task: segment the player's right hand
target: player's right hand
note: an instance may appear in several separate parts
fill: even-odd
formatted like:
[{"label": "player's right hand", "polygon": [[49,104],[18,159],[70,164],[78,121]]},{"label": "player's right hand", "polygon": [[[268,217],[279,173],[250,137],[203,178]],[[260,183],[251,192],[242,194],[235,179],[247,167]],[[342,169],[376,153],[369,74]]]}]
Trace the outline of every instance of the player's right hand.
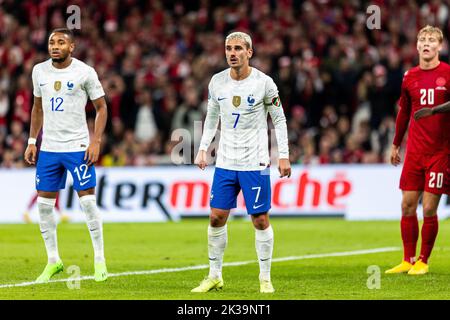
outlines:
[{"label": "player's right hand", "polygon": [[392,165],[396,166],[401,163],[400,151],[400,147],[395,145],[392,145],[391,150],[390,161]]},{"label": "player's right hand", "polygon": [[414,119],[417,120],[421,118],[426,117],[433,115],[433,111],[432,108],[423,108],[419,110],[417,110],[414,114]]},{"label": "player's right hand", "polygon": [[29,144],[26,149],[24,154],[24,158],[26,162],[30,165],[35,165],[37,150],[37,149],[36,145],[32,144]]},{"label": "player's right hand", "polygon": [[289,159],[279,159],[279,165],[278,169],[280,174],[280,178],[285,177],[285,175],[288,179],[291,175],[291,168],[290,164]]},{"label": "player's right hand", "polygon": [[195,164],[201,169],[204,170],[207,165],[207,156],[206,151],[202,150],[199,150],[195,160],[194,163]]}]

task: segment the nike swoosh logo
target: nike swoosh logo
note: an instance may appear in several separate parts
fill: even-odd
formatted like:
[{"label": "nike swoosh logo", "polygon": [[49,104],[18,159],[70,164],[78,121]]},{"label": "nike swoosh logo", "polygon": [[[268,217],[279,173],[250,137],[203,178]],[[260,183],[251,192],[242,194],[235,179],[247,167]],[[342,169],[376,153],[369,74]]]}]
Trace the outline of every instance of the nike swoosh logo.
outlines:
[{"label": "nike swoosh logo", "polygon": [[261,262],[262,260],[262,262],[270,260],[270,258],[266,258],[268,259],[260,259]]},{"label": "nike swoosh logo", "polygon": [[88,181],[80,182],[80,186],[82,186],[89,182],[91,180],[86,180]]},{"label": "nike swoosh logo", "polygon": [[47,84],[48,83],[43,83],[45,84],[40,84],[38,85],[43,86]]},{"label": "nike swoosh logo", "polygon": [[226,97],[222,97],[224,98],[218,98],[218,102],[219,101],[226,99]]},{"label": "nike swoosh logo", "polygon": [[254,204],[253,209],[256,209],[264,205],[265,204],[263,204],[256,206]]},{"label": "nike swoosh logo", "polygon": [[211,261],[213,261],[217,260],[217,258],[213,258],[209,257],[210,262]]}]

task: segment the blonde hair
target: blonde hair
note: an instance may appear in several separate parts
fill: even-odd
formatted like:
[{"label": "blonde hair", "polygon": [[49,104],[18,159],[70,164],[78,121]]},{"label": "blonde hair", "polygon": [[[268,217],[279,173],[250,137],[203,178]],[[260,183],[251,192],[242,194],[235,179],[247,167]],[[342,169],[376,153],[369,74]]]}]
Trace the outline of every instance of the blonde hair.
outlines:
[{"label": "blonde hair", "polygon": [[442,43],[443,41],[443,34],[440,28],[428,25],[427,25],[421,29],[420,30],[417,36],[418,40],[423,33],[428,34],[432,33],[436,34],[438,39],[439,43]]},{"label": "blonde hair", "polygon": [[252,49],[252,41],[250,35],[246,34],[248,33],[240,32],[233,32],[226,37],[225,42],[225,43],[229,40],[234,39],[238,39],[243,40],[248,49]]}]

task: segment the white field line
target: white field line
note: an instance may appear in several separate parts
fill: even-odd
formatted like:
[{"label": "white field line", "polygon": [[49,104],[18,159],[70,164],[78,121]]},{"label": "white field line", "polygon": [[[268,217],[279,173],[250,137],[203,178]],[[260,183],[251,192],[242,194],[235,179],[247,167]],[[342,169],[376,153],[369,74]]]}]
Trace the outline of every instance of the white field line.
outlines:
[{"label": "white field line", "polygon": [[[362,250],[339,252],[331,253],[313,254],[298,256],[292,256],[276,258],[272,258],[272,262],[277,262],[301,260],[318,258],[337,257],[359,255],[397,251],[401,249],[397,247],[386,247],[384,248],[379,248]],[[176,268],[167,268],[151,270],[133,271],[117,273],[109,273],[107,277],[117,277],[135,275],[146,275],[163,273],[180,272],[185,271],[207,269],[209,268],[209,264],[205,264],[201,265],[191,266]],[[50,280],[49,283],[59,282],[93,280],[94,276],[81,276],[83,277]],[[29,282],[25,282],[13,284],[6,284],[0,285],[0,288],[22,287],[39,284],[34,281]],[[249,265],[247,264],[257,263],[257,260],[251,260],[247,261],[243,261],[223,263],[224,267]]]}]

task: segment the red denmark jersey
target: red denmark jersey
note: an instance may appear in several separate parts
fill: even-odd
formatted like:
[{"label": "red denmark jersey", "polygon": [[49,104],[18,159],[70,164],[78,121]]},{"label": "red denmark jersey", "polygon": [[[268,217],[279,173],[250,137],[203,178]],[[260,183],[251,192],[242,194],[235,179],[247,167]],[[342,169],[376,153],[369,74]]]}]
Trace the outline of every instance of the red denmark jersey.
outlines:
[{"label": "red denmark jersey", "polygon": [[450,100],[450,65],[440,61],[438,66],[432,69],[427,70],[423,70],[416,66],[405,73],[402,84],[401,95],[399,102],[400,109],[397,116],[394,141],[394,145],[400,146],[408,126],[408,122],[410,122],[407,144],[407,152],[425,154],[446,153],[450,153],[450,113],[441,113],[415,121],[413,117],[414,112],[424,107],[433,107]]}]

